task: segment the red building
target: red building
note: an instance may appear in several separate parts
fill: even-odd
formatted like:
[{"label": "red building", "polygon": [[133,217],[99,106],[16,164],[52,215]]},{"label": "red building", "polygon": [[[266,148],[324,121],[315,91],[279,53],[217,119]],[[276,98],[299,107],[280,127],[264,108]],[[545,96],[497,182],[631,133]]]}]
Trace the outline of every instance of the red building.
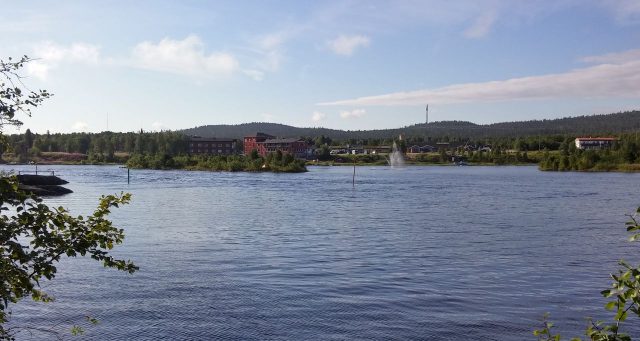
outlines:
[{"label": "red building", "polygon": [[259,155],[263,156],[267,153],[264,147],[263,143],[268,139],[274,139],[275,137],[267,134],[258,132],[258,133],[244,137],[244,154],[249,155],[253,150],[257,150]]},{"label": "red building", "polygon": [[276,138],[270,135],[262,133],[256,133],[256,134],[244,137],[244,151],[245,155],[249,155],[254,150],[256,150],[260,156],[265,156],[269,153],[278,151],[279,150],[284,153],[288,153],[295,156],[297,158],[305,158],[307,155],[307,150],[308,146],[305,140],[293,138]]}]

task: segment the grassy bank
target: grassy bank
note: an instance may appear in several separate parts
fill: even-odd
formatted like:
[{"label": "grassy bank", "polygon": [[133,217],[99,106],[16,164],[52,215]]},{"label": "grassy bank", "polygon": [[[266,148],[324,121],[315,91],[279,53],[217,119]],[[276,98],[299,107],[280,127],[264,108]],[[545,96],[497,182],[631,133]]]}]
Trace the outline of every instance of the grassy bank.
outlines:
[{"label": "grassy bank", "polygon": [[171,157],[167,155],[146,155],[136,154],[132,155],[126,163],[127,167],[139,169],[174,169],[197,170],[238,172],[242,171],[249,172],[274,172],[291,173],[306,172],[307,170],[304,161],[295,159],[290,154],[273,153],[263,157],[255,157],[237,155],[231,156],[192,156],[184,155]]}]

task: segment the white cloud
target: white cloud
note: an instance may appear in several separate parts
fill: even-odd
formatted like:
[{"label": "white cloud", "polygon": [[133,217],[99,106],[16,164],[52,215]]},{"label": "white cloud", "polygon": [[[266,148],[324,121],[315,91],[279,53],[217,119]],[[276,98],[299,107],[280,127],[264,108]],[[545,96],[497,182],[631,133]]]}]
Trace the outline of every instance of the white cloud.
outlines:
[{"label": "white cloud", "polygon": [[233,55],[223,52],[215,52],[207,54],[204,51],[204,45],[200,38],[194,35],[191,35],[182,40],[175,40],[168,38],[163,39],[156,44],[148,41],[143,42],[135,46],[132,53],[133,63],[134,66],[146,69],[177,74],[191,76],[206,76],[213,77],[229,75],[233,73],[238,69],[239,63]]},{"label": "white cloud", "polygon": [[490,31],[492,27],[496,20],[496,14],[491,12],[489,13],[485,13],[477,17],[474,23],[463,33],[465,37],[474,39],[481,38],[487,35]]},{"label": "white cloud", "polygon": [[315,122],[319,122],[325,119],[326,118],[326,114],[322,112],[316,111],[314,111],[312,115],[312,121]]},{"label": "white cloud", "polygon": [[355,118],[359,118],[365,115],[366,111],[365,109],[355,109],[351,111],[341,111],[340,113],[340,117],[344,119]]},{"label": "white cloud", "polygon": [[287,41],[297,34],[295,30],[284,30],[265,35],[258,38],[251,42],[252,49],[250,50],[256,55],[253,64],[253,69],[262,73],[269,72],[274,72],[278,70],[285,58],[284,45]]},{"label": "white cloud", "polygon": [[[640,59],[627,60],[622,57],[622,62],[616,63],[600,64],[563,73],[509,79],[489,82],[457,84],[439,88],[395,93],[322,103],[320,105],[350,105],[354,106],[371,105],[412,105],[484,102],[520,100],[540,100],[578,98],[640,98]],[[602,56],[603,60],[612,62],[616,59]]]},{"label": "white cloud", "polygon": [[370,38],[366,36],[362,35],[353,35],[349,36],[345,35],[341,35],[333,40],[327,42],[327,46],[335,53],[339,55],[350,56],[354,53],[357,48],[369,46],[370,42]]},{"label": "white cloud", "polygon": [[63,63],[75,63],[90,64],[94,65],[100,63],[100,48],[95,45],[83,43],[74,43],[67,47],[50,42],[42,42],[34,47],[31,57],[35,60],[25,65],[27,73],[43,80],[46,80],[50,71],[56,68]]},{"label": "white cloud", "polygon": [[79,132],[86,132],[88,129],[88,124],[85,122],[80,121],[76,121],[72,126],[72,130]]},{"label": "white cloud", "polygon": [[163,123],[156,121],[152,123],[151,127],[153,131],[159,131],[168,130],[168,129]]}]

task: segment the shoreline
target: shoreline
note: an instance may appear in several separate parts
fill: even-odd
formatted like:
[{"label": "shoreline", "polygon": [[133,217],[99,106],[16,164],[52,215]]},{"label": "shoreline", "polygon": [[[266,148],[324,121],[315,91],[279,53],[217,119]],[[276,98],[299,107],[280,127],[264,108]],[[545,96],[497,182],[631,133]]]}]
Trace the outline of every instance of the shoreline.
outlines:
[{"label": "shoreline", "polygon": [[[451,163],[408,162],[405,162],[404,167],[419,167],[423,166],[438,167],[494,167],[513,166],[517,167],[538,166],[538,170],[542,172],[590,173],[640,173],[640,165],[635,164],[629,165],[625,164],[617,165],[611,168],[603,169],[565,170],[540,169],[540,163],[503,163],[499,164],[495,163],[469,163],[462,165]],[[235,170],[213,169],[194,167],[186,167],[182,168],[178,167],[154,168],[148,167],[129,167],[133,170],[139,169],[154,170],[174,170],[197,171],[220,172],[274,173],[303,173],[308,170],[294,172],[266,170]],[[48,162],[44,163],[37,163],[38,166],[119,166],[127,169],[126,163],[102,163],[96,162],[92,163],[72,162]],[[307,161],[304,166],[329,167],[353,167],[354,163],[343,162],[321,161],[319,162]],[[356,162],[354,166],[361,167],[389,167],[389,165],[378,162]],[[3,166],[35,166],[35,164],[27,163],[2,163]]]}]

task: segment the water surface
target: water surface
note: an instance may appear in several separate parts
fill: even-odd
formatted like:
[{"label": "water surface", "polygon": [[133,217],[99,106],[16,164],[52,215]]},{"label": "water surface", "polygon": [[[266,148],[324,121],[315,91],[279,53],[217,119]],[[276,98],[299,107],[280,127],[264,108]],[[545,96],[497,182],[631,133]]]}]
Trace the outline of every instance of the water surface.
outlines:
[{"label": "water surface", "polygon": [[84,340],[230,339],[259,340],[272,339],[371,339],[512,340],[533,339],[532,332],[544,312],[549,312],[563,334],[581,335],[587,316],[605,316],[599,291],[608,286],[608,273],[615,270],[618,258],[640,263],[636,245],[626,242],[625,215],[634,211],[639,202],[640,174],[539,172],[533,167],[410,167],[398,170],[387,167],[358,167],[355,190],[351,185],[352,167],[313,167],[305,174],[266,174],[131,170],[131,185],[126,184],[126,170],[117,167],[81,166],[39,166],[54,170],[69,182],[74,194],[47,200],[51,205],[62,205],[81,215],[91,212],[100,194],[132,192],[132,204],[113,212],[113,222],[126,230],[126,242],[114,251],[118,256],[133,259],[141,269],[132,275],[104,269],[100,264],[82,258],[64,262],[56,279],[44,286],[57,300],[51,304],[24,302],[13,306],[14,325],[50,325],[64,332],[87,314],[99,318],[100,324],[87,330]]}]

